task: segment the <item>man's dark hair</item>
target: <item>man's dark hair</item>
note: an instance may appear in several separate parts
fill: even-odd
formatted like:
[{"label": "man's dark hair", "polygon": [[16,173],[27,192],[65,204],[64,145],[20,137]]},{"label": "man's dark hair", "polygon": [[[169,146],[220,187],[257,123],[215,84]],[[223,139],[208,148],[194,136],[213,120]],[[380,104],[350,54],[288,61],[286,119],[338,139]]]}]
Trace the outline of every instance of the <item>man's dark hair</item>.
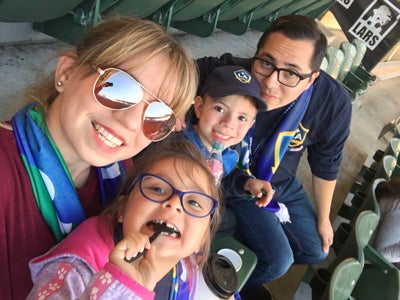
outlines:
[{"label": "man's dark hair", "polygon": [[287,15],[279,18],[272,22],[272,24],[268,27],[259,40],[257,47],[257,52],[263,47],[267,39],[271,33],[278,32],[293,40],[312,40],[315,46],[310,68],[311,67],[314,72],[318,70],[326,53],[327,45],[327,40],[325,36],[318,27],[316,22],[311,17],[300,15]]}]

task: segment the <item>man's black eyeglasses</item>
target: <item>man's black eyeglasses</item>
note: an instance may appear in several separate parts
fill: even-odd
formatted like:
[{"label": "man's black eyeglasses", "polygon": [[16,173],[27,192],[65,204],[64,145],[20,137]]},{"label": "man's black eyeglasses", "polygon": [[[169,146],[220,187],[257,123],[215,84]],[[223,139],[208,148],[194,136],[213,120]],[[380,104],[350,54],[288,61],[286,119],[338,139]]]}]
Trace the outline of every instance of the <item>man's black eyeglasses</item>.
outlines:
[{"label": "man's black eyeglasses", "polygon": [[259,57],[253,57],[253,70],[257,73],[263,76],[268,77],[276,70],[278,75],[277,77],[279,82],[284,85],[290,87],[296,87],[299,83],[301,81],[307,78],[311,77],[314,71],[309,74],[299,74],[291,70],[286,69],[282,68],[278,68],[270,62]]}]

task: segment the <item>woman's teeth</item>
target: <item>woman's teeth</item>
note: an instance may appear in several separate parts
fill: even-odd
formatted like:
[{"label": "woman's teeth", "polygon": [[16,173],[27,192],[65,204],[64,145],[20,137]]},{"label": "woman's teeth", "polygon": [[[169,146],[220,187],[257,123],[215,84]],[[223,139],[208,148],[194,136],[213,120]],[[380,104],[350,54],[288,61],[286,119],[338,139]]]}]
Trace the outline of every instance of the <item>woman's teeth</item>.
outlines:
[{"label": "woman's teeth", "polygon": [[103,127],[94,122],[93,121],[93,126],[97,132],[99,137],[101,141],[109,147],[114,148],[122,145],[123,142],[119,139],[114,136]]}]

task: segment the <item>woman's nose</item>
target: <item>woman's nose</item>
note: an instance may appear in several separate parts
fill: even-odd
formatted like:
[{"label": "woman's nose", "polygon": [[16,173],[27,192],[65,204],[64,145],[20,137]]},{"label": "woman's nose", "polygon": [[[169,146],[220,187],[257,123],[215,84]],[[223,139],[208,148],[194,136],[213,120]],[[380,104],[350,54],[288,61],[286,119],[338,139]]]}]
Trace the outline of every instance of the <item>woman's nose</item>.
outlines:
[{"label": "woman's nose", "polygon": [[130,131],[142,131],[142,120],[144,112],[147,107],[147,103],[145,101],[141,101],[133,107],[129,109],[123,110],[117,110],[113,111],[113,116]]}]

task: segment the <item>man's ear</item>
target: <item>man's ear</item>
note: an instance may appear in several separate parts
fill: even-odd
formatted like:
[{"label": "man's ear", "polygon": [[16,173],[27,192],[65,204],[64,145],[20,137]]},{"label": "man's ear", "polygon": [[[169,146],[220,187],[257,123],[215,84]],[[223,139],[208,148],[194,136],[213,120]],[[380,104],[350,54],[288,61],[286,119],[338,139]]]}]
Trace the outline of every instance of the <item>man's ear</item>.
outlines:
[{"label": "man's ear", "polygon": [[71,77],[70,77],[73,71],[73,69],[76,59],[76,53],[73,51],[71,51],[61,56],[58,62],[55,73],[55,82],[58,90],[59,89],[63,89],[63,87],[68,81]]},{"label": "man's ear", "polygon": [[308,83],[305,89],[304,90],[308,89],[315,80],[320,74],[320,73],[321,72],[317,71],[313,73],[310,78],[307,79],[309,79],[308,82]]},{"label": "man's ear", "polygon": [[313,73],[311,77],[312,82],[314,82],[315,79],[319,77],[318,76],[321,74],[319,73],[321,72],[317,71]]},{"label": "man's ear", "polygon": [[202,113],[202,111],[204,106],[204,102],[205,102],[202,96],[196,96],[196,97],[194,101],[194,111],[197,118],[199,119]]}]

